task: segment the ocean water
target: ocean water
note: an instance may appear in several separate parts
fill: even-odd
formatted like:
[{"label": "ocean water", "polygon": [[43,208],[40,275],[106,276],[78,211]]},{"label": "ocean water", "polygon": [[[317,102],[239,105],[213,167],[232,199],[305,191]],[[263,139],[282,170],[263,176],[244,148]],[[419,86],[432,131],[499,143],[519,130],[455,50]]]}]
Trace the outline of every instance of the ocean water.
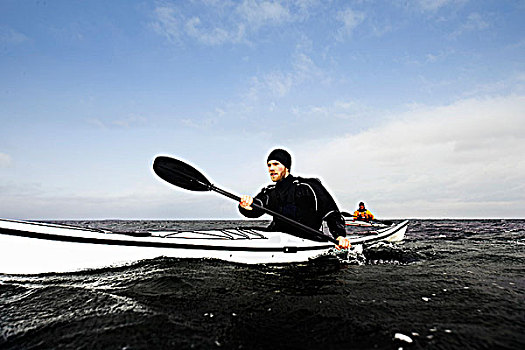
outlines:
[{"label": "ocean water", "polygon": [[[361,256],[345,261],[332,257],[309,263],[284,266],[248,266],[210,260],[153,259],[128,266],[65,274],[28,275],[22,276],[0,274],[0,349],[479,349],[525,349],[525,220],[412,220],[403,243],[381,244],[365,249]],[[76,221],[69,224],[126,231],[169,228],[194,229],[236,227],[247,222],[224,221]],[[261,226],[261,222],[252,222],[253,226]]]}]

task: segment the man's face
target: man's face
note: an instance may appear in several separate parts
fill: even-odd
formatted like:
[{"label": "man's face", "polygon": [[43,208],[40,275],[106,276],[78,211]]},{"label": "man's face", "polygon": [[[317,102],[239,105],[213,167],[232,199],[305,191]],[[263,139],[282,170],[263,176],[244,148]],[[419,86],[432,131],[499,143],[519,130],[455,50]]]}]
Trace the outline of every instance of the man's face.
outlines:
[{"label": "man's face", "polygon": [[288,174],[289,173],[287,168],[282,164],[278,161],[274,160],[270,160],[267,164],[268,166],[268,170],[272,181],[275,182],[279,181],[285,178]]},{"label": "man's face", "polygon": [[362,211],[365,207],[364,205],[359,205],[359,207]]}]

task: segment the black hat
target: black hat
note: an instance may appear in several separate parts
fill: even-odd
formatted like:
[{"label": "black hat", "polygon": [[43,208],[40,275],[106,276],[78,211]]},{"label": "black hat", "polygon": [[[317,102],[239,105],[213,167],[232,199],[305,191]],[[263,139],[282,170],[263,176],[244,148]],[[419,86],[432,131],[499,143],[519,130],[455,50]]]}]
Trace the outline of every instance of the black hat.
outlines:
[{"label": "black hat", "polygon": [[289,171],[291,168],[291,162],[292,164],[291,156],[286,150],[280,149],[274,149],[269,155],[267,159],[267,162],[271,161],[269,160],[274,160],[278,161],[285,166]]},{"label": "black hat", "polygon": [[360,202],[359,205],[360,207],[361,205],[364,206],[365,205],[364,202]]}]

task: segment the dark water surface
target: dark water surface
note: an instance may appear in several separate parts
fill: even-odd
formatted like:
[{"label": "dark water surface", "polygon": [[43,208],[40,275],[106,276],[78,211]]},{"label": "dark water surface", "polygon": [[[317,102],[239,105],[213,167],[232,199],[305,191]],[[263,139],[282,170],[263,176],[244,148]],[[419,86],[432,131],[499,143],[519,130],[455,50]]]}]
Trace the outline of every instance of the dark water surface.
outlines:
[{"label": "dark water surface", "polygon": [[[366,249],[359,261],[342,262],[334,258],[321,259],[312,263],[283,266],[249,266],[206,260],[154,259],[130,266],[76,273],[23,276],[0,275],[0,349],[319,349],[525,349],[525,220],[412,220],[405,241],[400,244],[383,244]],[[239,223],[220,221],[95,221],[74,223],[78,225],[126,230],[163,229],[167,228],[192,229],[235,227]]]}]

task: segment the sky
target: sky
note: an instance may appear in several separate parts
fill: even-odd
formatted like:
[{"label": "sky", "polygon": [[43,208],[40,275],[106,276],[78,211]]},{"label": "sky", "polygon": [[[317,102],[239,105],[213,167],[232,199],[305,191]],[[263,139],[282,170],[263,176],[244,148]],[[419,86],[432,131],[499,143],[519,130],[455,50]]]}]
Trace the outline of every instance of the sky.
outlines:
[{"label": "sky", "polygon": [[265,158],[273,148],[286,148],[292,155],[292,175],[319,178],[333,195],[341,210],[354,211],[361,200],[379,218],[525,218],[525,0],[435,0],[349,1],[197,0],[180,1],[112,0],[0,0],[0,219],[241,219],[234,201],[215,193],[185,191],[163,181],[152,172],[152,162],[159,154],[181,159],[196,167],[215,185],[235,194],[254,194],[270,183]]}]

